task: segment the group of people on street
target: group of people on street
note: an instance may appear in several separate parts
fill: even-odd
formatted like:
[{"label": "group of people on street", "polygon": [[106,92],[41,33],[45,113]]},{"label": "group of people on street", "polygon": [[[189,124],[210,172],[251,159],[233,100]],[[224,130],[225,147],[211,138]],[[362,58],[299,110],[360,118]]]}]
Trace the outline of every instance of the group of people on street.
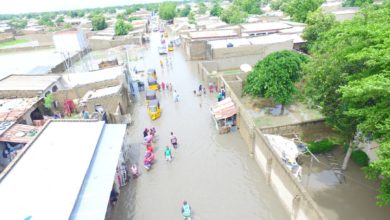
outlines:
[{"label": "group of people on street", "polygon": [[217,95],[217,98],[218,102],[219,102],[225,99],[226,97],[226,93],[224,88],[223,86]]}]

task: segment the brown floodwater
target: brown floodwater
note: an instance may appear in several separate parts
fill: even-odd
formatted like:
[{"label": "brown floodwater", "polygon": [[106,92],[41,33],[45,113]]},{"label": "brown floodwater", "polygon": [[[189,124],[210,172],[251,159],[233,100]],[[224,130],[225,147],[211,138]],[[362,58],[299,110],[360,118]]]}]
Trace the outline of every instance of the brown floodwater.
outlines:
[{"label": "brown floodwater", "polygon": [[[165,220],[182,219],[180,210],[183,200],[187,200],[193,209],[193,219],[207,219],[256,220],[260,219],[271,220],[280,220],[289,219],[289,216],[273,191],[267,184],[263,175],[253,159],[249,157],[245,143],[237,132],[223,135],[218,134],[209,111],[210,105],[216,102],[215,94],[209,94],[198,97],[194,96],[193,92],[199,85],[199,81],[195,62],[186,61],[181,50],[176,50],[166,57],[161,57],[165,63],[162,71],[159,64],[160,57],[157,50],[159,42],[159,34],[154,33],[151,43],[142,55],[147,65],[157,69],[158,81],[171,82],[178,93],[180,101],[175,103],[172,96],[172,92],[163,91],[158,94],[162,110],[161,118],[151,122],[147,114],[143,93],[135,104],[133,115],[135,119],[134,125],[129,128],[130,144],[130,153],[132,161],[138,164],[141,172],[140,176],[122,188],[119,201],[112,211],[111,219],[124,219],[147,220],[161,219]],[[154,146],[156,158],[156,162],[150,171],[146,171],[142,165],[145,146],[141,144],[143,138],[142,132],[145,127],[153,127],[157,129],[158,139]],[[177,136],[179,145],[178,149],[173,151],[173,162],[165,162],[163,155],[163,147],[170,144],[169,137],[171,130]]]}]

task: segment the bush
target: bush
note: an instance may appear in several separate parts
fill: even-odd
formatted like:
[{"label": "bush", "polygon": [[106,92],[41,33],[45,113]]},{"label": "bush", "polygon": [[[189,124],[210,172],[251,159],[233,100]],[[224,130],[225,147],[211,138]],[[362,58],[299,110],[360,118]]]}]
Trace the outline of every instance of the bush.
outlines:
[{"label": "bush", "polygon": [[332,141],[328,139],[323,139],[323,140],[315,142],[310,142],[308,145],[309,150],[314,154],[323,153],[328,152],[334,149],[337,145]]},{"label": "bush", "polygon": [[364,151],[360,150],[355,150],[357,151],[353,151],[351,155],[351,159],[360,166],[363,167],[368,166],[369,162],[369,158],[367,154]]}]

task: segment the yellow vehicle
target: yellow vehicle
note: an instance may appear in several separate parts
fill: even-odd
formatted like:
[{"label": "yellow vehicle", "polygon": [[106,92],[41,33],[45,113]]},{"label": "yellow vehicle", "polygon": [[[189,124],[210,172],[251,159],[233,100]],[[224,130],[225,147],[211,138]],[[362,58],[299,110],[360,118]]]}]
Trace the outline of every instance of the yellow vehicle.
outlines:
[{"label": "yellow vehicle", "polygon": [[168,51],[173,51],[174,49],[174,47],[172,43],[169,43],[168,46]]},{"label": "yellow vehicle", "polygon": [[147,80],[148,82],[148,86],[149,90],[158,90],[159,88],[159,84],[158,84],[156,79],[152,78],[148,78]]},{"label": "yellow vehicle", "polygon": [[146,94],[145,95],[146,99],[146,103],[148,104],[150,100],[154,100],[157,99],[156,92],[157,91],[151,90],[146,90]]},{"label": "yellow vehicle", "polygon": [[159,101],[158,99],[153,99],[155,100],[150,100],[148,104],[148,113],[151,119],[154,120],[160,117],[161,113],[161,111]]},{"label": "yellow vehicle", "polygon": [[153,78],[157,80],[157,76],[156,71],[155,69],[148,69],[147,74],[147,78]]},{"label": "yellow vehicle", "polygon": [[166,31],[164,34],[165,39],[166,38],[168,37],[168,33]]}]

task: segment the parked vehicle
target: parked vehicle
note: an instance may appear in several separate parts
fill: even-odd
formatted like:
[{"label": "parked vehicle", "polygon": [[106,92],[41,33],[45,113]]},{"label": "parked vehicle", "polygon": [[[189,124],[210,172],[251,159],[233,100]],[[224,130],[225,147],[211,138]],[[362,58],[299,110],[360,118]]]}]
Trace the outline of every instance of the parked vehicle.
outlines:
[{"label": "parked vehicle", "polygon": [[167,50],[165,45],[161,45],[160,47],[159,45],[158,51],[160,55],[164,55],[167,54]]},{"label": "parked vehicle", "polygon": [[150,100],[148,104],[148,111],[149,117],[153,120],[155,120],[160,117],[161,113],[161,111],[159,101],[158,99],[153,99],[155,100]]}]

